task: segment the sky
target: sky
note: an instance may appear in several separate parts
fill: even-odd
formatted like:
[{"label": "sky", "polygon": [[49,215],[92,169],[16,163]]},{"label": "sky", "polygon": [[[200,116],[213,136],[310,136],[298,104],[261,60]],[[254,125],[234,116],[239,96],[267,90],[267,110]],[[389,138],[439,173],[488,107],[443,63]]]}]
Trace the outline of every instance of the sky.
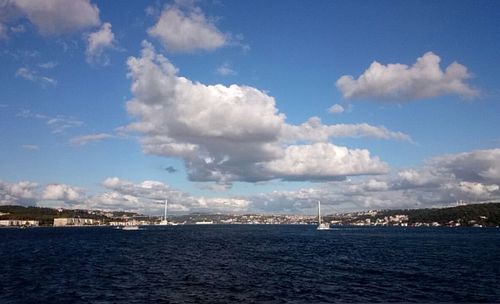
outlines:
[{"label": "sky", "polygon": [[0,0],[0,204],[131,211],[160,216],[164,199],[168,199],[171,213],[207,212],[240,213],[314,214],[317,200],[321,201],[325,213],[380,209],[440,207],[468,203],[500,200],[500,133],[497,129],[500,115],[500,1],[310,1],[172,1]]}]

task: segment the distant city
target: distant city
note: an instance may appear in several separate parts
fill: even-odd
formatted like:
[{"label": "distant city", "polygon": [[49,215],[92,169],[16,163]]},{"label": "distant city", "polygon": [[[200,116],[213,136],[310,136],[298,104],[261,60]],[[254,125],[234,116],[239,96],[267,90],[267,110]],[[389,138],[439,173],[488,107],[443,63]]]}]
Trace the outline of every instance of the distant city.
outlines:
[{"label": "distant city", "polygon": [[[167,220],[163,217],[142,215],[137,213],[117,211],[86,210],[59,209],[16,206],[0,206],[0,227],[27,227],[50,226],[58,227],[93,226],[112,226],[121,227],[147,225],[181,225],[234,224],[267,224],[278,225],[282,224],[295,225],[304,225],[317,224],[317,217],[306,215],[273,215],[251,214],[210,214],[198,213],[170,216]],[[462,226],[471,227],[498,227],[500,223],[500,203],[496,202],[475,204],[444,208],[391,210],[374,210],[327,215],[323,216],[323,221],[333,226],[389,226],[412,227],[458,227]]]}]

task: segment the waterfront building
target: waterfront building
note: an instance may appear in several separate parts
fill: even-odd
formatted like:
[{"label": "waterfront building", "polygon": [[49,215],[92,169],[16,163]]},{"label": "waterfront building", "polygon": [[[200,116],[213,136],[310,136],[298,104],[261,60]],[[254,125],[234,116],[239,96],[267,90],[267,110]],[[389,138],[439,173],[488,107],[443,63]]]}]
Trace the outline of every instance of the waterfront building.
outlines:
[{"label": "waterfront building", "polygon": [[197,225],[201,225],[212,224],[215,222],[211,221],[199,221],[194,223]]},{"label": "waterfront building", "polygon": [[97,225],[100,223],[99,222],[93,219],[85,218],[54,218],[54,222],[53,225],[54,227],[71,226],[80,226],[93,225]]},{"label": "waterfront building", "polygon": [[11,227],[34,227],[39,226],[39,221],[33,220],[0,220],[0,226]]}]

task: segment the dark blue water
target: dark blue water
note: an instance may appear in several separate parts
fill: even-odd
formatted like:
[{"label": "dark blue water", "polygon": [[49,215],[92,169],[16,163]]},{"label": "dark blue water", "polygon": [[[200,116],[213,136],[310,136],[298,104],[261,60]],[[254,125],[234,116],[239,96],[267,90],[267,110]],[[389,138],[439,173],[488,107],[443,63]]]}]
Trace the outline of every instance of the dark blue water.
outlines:
[{"label": "dark blue water", "polygon": [[500,302],[500,229],[392,228],[342,228],[330,231],[316,231],[314,226],[193,225],[195,226],[153,227],[138,231],[124,231],[107,228],[70,228],[0,229],[0,303],[262,303],[396,302]]}]

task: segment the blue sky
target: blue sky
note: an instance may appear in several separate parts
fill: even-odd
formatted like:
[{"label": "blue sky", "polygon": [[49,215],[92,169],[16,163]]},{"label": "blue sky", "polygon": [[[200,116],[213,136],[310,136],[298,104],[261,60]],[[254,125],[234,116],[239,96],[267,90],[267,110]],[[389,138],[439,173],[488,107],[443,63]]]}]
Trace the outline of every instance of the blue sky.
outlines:
[{"label": "blue sky", "polygon": [[75,208],[123,209],[153,214],[160,212],[159,199],[171,198],[173,211],[312,213],[317,199],[322,200],[327,212],[383,208],[445,206],[459,201],[474,202],[497,200],[500,196],[500,135],[496,126],[500,110],[499,97],[500,3],[493,1],[316,1],[305,4],[301,1],[165,1],[85,1],[42,0],[35,2],[17,0],[0,4],[0,127],[0,203],[45,205]]}]

